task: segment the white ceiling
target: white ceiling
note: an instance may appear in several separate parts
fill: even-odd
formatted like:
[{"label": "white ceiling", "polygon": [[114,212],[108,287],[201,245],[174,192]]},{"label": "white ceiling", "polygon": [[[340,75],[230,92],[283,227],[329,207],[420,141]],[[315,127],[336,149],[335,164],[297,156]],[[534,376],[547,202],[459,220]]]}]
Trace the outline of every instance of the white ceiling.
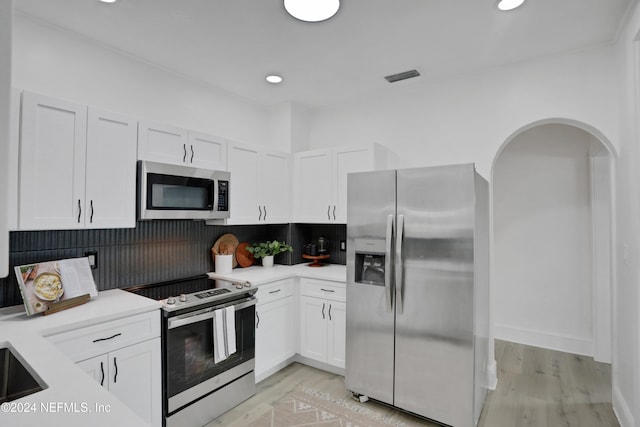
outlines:
[{"label": "white ceiling", "polygon": [[[507,13],[498,11],[497,0],[342,0],[342,8],[333,19],[320,23],[304,23],[291,18],[283,9],[282,0],[123,0],[111,6],[92,0],[15,0],[16,10],[68,29],[187,77],[218,87],[265,105],[288,101],[298,102],[313,107],[392,89],[383,76],[416,68],[423,76],[394,85],[406,85],[450,75],[494,67],[614,41],[627,13],[636,0],[531,0],[519,9]],[[280,73],[286,79],[280,86],[272,86],[264,81],[264,76],[272,72]]]}]

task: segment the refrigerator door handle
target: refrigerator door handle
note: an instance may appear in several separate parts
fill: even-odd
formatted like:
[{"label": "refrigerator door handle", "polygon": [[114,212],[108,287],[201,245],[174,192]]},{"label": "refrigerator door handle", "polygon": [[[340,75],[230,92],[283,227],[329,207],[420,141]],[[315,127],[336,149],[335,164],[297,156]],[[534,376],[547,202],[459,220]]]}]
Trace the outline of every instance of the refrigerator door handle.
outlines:
[{"label": "refrigerator door handle", "polygon": [[398,215],[395,254],[395,279],[396,301],[396,313],[402,313],[403,307],[402,295],[403,285],[403,265],[402,252],[404,228],[404,215]]},{"label": "refrigerator door handle", "polygon": [[388,311],[392,312],[392,294],[391,279],[392,281],[391,273],[392,245],[393,235],[393,231],[394,215],[388,215],[387,220],[385,254],[385,283],[386,305]]}]

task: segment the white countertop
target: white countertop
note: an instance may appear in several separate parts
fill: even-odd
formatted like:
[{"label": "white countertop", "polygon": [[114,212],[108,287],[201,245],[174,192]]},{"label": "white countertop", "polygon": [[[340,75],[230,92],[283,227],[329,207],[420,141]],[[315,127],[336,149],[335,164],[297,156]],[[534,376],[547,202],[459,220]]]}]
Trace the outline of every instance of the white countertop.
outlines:
[{"label": "white countertop", "polygon": [[321,267],[309,267],[307,263],[292,266],[278,265],[271,267],[253,266],[246,268],[234,268],[231,273],[225,274],[219,274],[214,272],[208,273],[211,278],[229,281],[233,281],[248,282],[256,286],[292,277],[304,277],[346,283],[346,266],[333,264],[328,264]]},{"label": "white countertop", "polygon": [[127,426],[141,426],[145,423],[131,410],[95,381],[44,337],[53,334],[159,309],[161,303],[121,290],[104,291],[83,305],[46,316],[27,316],[22,306],[11,307],[0,310],[0,347],[11,346],[48,387],[44,390],[8,403],[9,413],[6,404],[0,408],[0,426],[82,426],[89,425],[93,427],[118,425]]}]

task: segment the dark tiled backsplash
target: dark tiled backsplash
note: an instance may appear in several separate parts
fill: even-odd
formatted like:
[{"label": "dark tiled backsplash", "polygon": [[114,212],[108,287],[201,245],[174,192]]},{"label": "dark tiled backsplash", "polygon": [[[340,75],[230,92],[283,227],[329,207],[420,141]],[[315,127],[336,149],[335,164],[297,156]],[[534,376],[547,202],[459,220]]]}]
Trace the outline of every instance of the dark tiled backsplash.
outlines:
[{"label": "dark tiled backsplash", "polygon": [[328,262],[346,265],[345,252],[339,252],[339,240],[346,240],[346,225],[287,224],[234,226],[208,226],[200,221],[176,221],[157,220],[138,222],[136,228],[128,229],[27,231],[11,232],[9,259],[11,270],[9,277],[0,280],[0,307],[22,304],[22,300],[13,270],[13,266],[39,262],[85,256],[85,252],[94,251],[98,252],[98,268],[92,271],[99,291],[180,278],[201,274],[214,269],[210,248],[219,237],[226,233],[232,233],[241,241],[254,242],[274,239],[290,243],[295,251],[291,254],[287,253],[276,256],[275,263],[288,265],[305,261],[302,257],[302,246],[321,236],[329,239],[331,258]]}]

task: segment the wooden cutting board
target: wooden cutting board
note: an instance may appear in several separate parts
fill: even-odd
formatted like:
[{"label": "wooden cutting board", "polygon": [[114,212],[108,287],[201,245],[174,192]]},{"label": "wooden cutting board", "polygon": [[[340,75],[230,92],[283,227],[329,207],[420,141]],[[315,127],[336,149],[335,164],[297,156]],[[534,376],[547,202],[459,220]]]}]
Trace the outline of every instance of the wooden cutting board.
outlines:
[{"label": "wooden cutting board", "polygon": [[255,260],[254,255],[249,252],[246,249],[247,246],[250,246],[250,243],[244,242],[239,244],[237,248],[235,253],[238,264],[242,267],[248,267],[254,264]]}]

